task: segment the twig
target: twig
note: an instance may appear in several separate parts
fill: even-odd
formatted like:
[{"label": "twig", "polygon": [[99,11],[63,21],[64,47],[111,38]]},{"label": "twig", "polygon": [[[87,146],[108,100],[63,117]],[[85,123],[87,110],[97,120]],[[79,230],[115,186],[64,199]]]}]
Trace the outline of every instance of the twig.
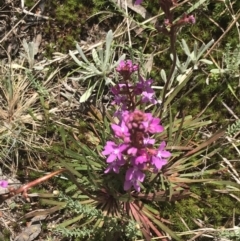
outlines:
[{"label": "twig", "polygon": [[212,46],[207,52],[204,56],[205,59],[217,45],[223,38],[231,29],[236,22],[237,22],[240,17],[240,12],[237,16],[232,22],[227,29],[221,36]]},{"label": "twig", "polygon": [[161,119],[164,110],[164,106],[166,99],[166,93],[170,82],[176,66],[177,57],[176,48],[176,41],[177,29],[174,27],[172,27],[170,31],[170,40],[171,44],[170,48],[173,55],[173,62],[171,66],[171,69],[166,82],[164,86],[162,100],[160,113],[159,115]]},{"label": "twig", "polygon": [[[5,35],[4,36],[0,41],[0,45],[14,30],[14,28],[15,30],[17,26],[25,20],[22,19],[24,19],[26,15],[20,19],[12,28],[9,32]],[[29,12],[31,11],[38,5],[41,0],[38,0],[35,5],[31,8]],[[22,8],[23,6],[24,7],[24,3],[22,0],[21,2]],[[24,12],[24,8],[23,8],[23,12]]]},{"label": "twig", "polygon": [[23,193],[24,196],[27,197],[27,190],[32,187],[45,181],[50,178],[63,172],[67,171],[67,169],[61,169],[54,172],[48,174],[33,181],[24,185],[19,188],[15,190],[10,190],[9,194],[7,195],[2,195],[2,199],[3,201],[9,198],[10,197],[14,196],[18,194]]}]

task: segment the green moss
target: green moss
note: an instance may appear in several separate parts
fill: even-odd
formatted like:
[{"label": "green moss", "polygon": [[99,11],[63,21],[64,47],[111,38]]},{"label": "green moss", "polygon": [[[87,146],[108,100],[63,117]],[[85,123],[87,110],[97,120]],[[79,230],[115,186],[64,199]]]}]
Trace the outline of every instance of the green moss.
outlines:
[{"label": "green moss", "polygon": [[24,203],[21,208],[21,209],[23,212],[24,213],[25,213],[30,211],[32,207],[31,204],[28,203]]},{"label": "green moss", "polygon": [[[199,198],[198,199],[190,197],[174,203],[160,203],[160,213],[161,217],[168,219],[173,222],[172,229],[179,232],[186,231],[186,227],[180,219],[184,220],[187,225],[191,230],[199,228],[196,222],[202,221],[203,225],[217,227],[224,225],[227,220],[232,218],[234,213],[237,217],[240,213],[240,203],[230,196],[225,194],[218,193],[212,190],[214,188],[218,189],[221,187],[214,187],[211,185],[196,185],[191,185],[191,191],[196,194]],[[240,196],[240,195],[235,193],[235,195]]]},{"label": "green moss", "polygon": [[50,57],[53,50],[51,44],[55,43],[54,47],[54,51],[66,52],[70,49],[73,49],[75,45],[74,41],[79,41],[81,31],[84,25],[82,21],[84,20],[84,24],[91,13],[93,5],[92,5],[91,1],[81,1],[81,2],[74,0],[64,0],[60,1],[54,0],[46,3],[46,7],[47,11],[51,12],[51,18],[55,20],[51,20],[45,25],[44,30],[46,37],[51,40],[46,50],[46,55]]},{"label": "green moss", "polygon": [[29,8],[33,7],[35,4],[35,2],[31,0],[28,0],[24,1],[25,6]]},{"label": "green moss", "polygon": [[6,229],[7,228],[2,228],[1,230],[0,241],[6,241],[10,240],[11,233],[10,230]]}]

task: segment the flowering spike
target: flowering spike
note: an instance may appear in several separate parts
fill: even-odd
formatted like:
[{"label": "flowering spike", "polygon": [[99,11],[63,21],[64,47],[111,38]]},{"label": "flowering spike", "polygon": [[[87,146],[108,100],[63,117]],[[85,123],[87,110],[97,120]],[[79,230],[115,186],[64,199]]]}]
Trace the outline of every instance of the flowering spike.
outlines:
[{"label": "flowering spike", "polygon": [[140,184],[145,180],[145,171],[154,169],[155,171],[159,171],[167,162],[167,158],[171,156],[170,152],[165,150],[166,143],[162,142],[158,149],[154,149],[155,140],[152,136],[157,133],[163,132],[164,128],[160,123],[160,119],[155,117],[150,113],[146,113],[136,107],[141,107],[141,104],[148,102],[154,104],[158,102],[155,98],[155,93],[151,86],[154,80],[150,79],[145,80],[140,75],[138,83],[130,83],[130,77],[133,72],[138,70],[138,66],[133,64],[131,60],[126,61],[121,61],[116,70],[123,76],[123,82],[115,85],[111,90],[114,96],[113,104],[117,105],[119,110],[113,115],[119,119],[119,123],[115,124],[111,124],[111,126],[116,142],[111,141],[107,141],[102,154],[108,157],[106,161],[108,165],[104,173],[114,172],[115,173],[119,173],[120,169],[125,171],[125,175],[124,190],[127,191],[133,187],[137,192],[140,192]]}]

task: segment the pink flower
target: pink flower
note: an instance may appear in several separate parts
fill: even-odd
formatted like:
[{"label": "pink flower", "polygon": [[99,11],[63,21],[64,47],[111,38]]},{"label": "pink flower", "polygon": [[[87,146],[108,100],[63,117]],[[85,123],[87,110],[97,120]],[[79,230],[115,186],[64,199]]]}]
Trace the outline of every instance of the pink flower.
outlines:
[{"label": "pink flower", "polygon": [[0,187],[5,188],[7,188],[8,184],[8,181],[4,180],[0,180]]},{"label": "pink flower", "polygon": [[162,167],[162,166],[166,165],[167,161],[167,157],[168,159],[171,155],[172,154],[168,151],[164,150],[166,145],[166,143],[164,142],[162,142],[159,147],[157,151],[155,157],[153,154],[151,162],[152,162],[152,163],[155,167],[158,172]]},{"label": "pink flower", "polygon": [[158,101],[154,98],[155,94],[154,90],[151,87],[152,82],[153,84],[153,80],[150,79],[146,80],[144,80],[141,76],[140,79],[135,88],[134,91],[135,94],[143,96],[142,97],[142,102],[145,103],[149,102],[153,104],[156,104],[157,102]]},{"label": "pink flower", "polygon": [[115,160],[109,164],[105,171],[103,172],[105,173],[109,173],[111,170],[116,173],[120,173],[119,172],[120,167],[124,165],[125,164],[125,160],[123,159],[119,160]]},{"label": "pink flower", "polygon": [[120,61],[120,62],[117,68],[116,67],[116,71],[117,71],[123,76],[128,76],[128,77],[134,72],[138,70],[138,65],[134,65],[131,60],[124,60]]},{"label": "pink flower", "polygon": [[122,158],[122,152],[129,146],[125,144],[118,145],[111,141],[107,141],[106,145],[105,146],[103,152],[102,150],[102,154],[106,156],[107,155],[109,155],[107,159],[107,163],[110,163],[116,160],[116,159],[121,160]]},{"label": "pink flower", "polygon": [[143,164],[147,162],[148,162],[149,158],[149,156],[147,152],[143,149],[138,151],[138,155],[132,159],[132,163],[135,167],[135,165]]},{"label": "pink flower", "polygon": [[154,104],[158,103],[156,99],[154,98],[155,94],[153,91],[152,93],[144,91],[142,94],[142,102],[145,103],[151,102],[149,103]]},{"label": "pink flower", "polygon": [[191,14],[188,18],[188,22],[192,24],[195,24],[196,20],[194,16],[192,15]]},{"label": "pink flower", "polygon": [[145,177],[145,174],[141,172],[139,167],[135,166],[136,167],[129,168],[126,173],[124,185],[124,190],[126,191],[130,189],[133,186],[137,192],[140,192],[140,187],[139,182],[143,182]]},{"label": "pink flower", "polygon": [[148,136],[149,137],[144,137],[143,140],[143,144],[146,146],[150,145],[154,145],[155,143],[155,139],[151,138]]},{"label": "pink flower", "polygon": [[115,136],[122,138],[127,137],[130,135],[128,131],[128,127],[126,125],[124,121],[122,121],[120,125],[112,124],[111,125],[112,128],[114,132]]},{"label": "pink flower", "polygon": [[191,24],[195,24],[196,20],[194,16],[192,15],[187,16],[187,15],[185,12],[182,17],[177,21],[176,25],[181,26],[179,25]]},{"label": "pink flower", "polygon": [[135,5],[139,5],[144,1],[142,0],[136,0],[135,3]]},{"label": "pink flower", "polygon": [[144,126],[146,130],[147,131],[152,134],[154,134],[159,133],[164,131],[163,125],[162,127],[160,124],[160,119],[158,118],[154,118],[151,113],[147,113],[145,114],[148,118],[147,120],[143,122]]}]

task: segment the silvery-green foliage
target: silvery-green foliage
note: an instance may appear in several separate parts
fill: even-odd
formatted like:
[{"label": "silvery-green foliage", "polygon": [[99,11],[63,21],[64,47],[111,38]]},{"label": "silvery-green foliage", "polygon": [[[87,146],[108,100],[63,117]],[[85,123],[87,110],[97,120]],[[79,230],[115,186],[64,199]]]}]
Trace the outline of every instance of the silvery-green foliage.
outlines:
[{"label": "silvery-green foliage", "polygon": [[[105,85],[114,84],[112,80],[109,76],[111,72],[113,72],[116,67],[120,61],[125,59],[125,55],[120,56],[119,61],[114,61],[115,50],[116,49],[112,48],[113,36],[112,29],[107,33],[106,40],[105,49],[98,49],[92,48],[92,61],[90,62],[85,55],[81,47],[77,43],[76,46],[77,50],[80,55],[81,59],[82,60],[78,59],[72,51],[69,51],[70,56],[72,57],[75,62],[79,65],[80,69],[80,77],[74,79],[80,81],[84,81],[89,80],[88,86],[89,86],[86,92],[80,97],[80,102],[85,102],[91,95],[96,86],[101,84],[103,80]],[[92,84],[91,82],[94,78],[94,83]]]},{"label": "silvery-green foliage", "polygon": [[240,61],[240,45],[239,43],[235,49],[232,49],[231,45],[229,44],[227,44],[223,55],[223,64],[222,68],[212,69],[210,72],[213,74],[230,74],[232,78],[233,77],[239,77],[240,75],[239,69]]},{"label": "silvery-green foliage", "polygon": [[[171,87],[174,81],[175,80],[178,73],[178,71],[176,67],[172,75],[169,83],[168,88],[172,88]],[[161,69],[160,73],[161,77],[165,84],[166,84],[167,80],[167,76],[165,70],[163,69]]]},{"label": "silvery-green foliage", "polygon": [[214,241],[240,241],[240,228],[237,226],[236,226],[230,230],[222,230],[218,235]]},{"label": "silvery-green foliage", "polygon": [[46,88],[43,84],[44,83],[40,82],[37,78],[35,78],[31,71],[27,70],[26,71],[26,75],[27,75],[30,82],[33,87],[38,93],[41,96],[45,97],[49,96],[48,90]]},{"label": "silvery-green foliage", "polygon": [[[135,221],[131,219],[127,221],[120,218],[121,217],[116,217],[109,215],[104,214],[101,210],[96,208],[95,205],[87,204],[83,204],[78,200],[73,199],[69,196],[65,195],[60,192],[58,197],[61,202],[65,201],[65,207],[68,211],[70,213],[74,214],[74,218],[67,220],[53,228],[56,233],[60,233],[64,236],[70,238],[84,238],[92,236],[98,234],[102,234],[102,237],[110,235],[114,235],[114,233],[119,232],[125,236],[132,239],[136,239],[137,236],[141,236],[139,230]],[[82,227],[80,229],[72,226],[68,227],[73,224],[79,221]],[[122,225],[120,227],[119,224],[121,221]],[[104,223],[104,229],[102,224]]]},{"label": "silvery-green foliage", "polygon": [[26,59],[28,59],[27,60],[29,64],[29,69],[35,68],[40,70],[44,68],[41,65],[37,64],[35,64],[34,56],[38,53],[39,49],[39,46],[41,41],[41,37],[37,37],[35,40],[35,41],[27,43],[27,42],[24,38],[22,42],[22,43],[24,51],[19,54]]},{"label": "silvery-green foliage", "polygon": [[23,46],[25,53],[21,53],[21,55],[27,59],[29,64],[30,70],[33,67],[34,63],[34,57],[38,52],[38,45],[36,43],[32,42],[27,43],[25,39],[23,39]]},{"label": "silvery-green foliage", "polygon": [[93,234],[94,230],[95,229],[87,229],[86,227],[76,228],[69,229],[64,227],[59,226],[54,229],[56,233],[58,233],[59,235],[59,233],[65,237],[70,238],[84,238],[89,237]]},{"label": "silvery-green foliage", "polygon": [[[183,82],[185,78],[189,78],[189,73],[193,73],[191,71],[192,69],[197,70],[198,68],[199,63],[202,62],[206,64],[212,64],[212,62],[206,59],[201,59],[201,58],[206,51],[211,47],[214,42],[214,40],[209,41],[207,44],[201,44],[203,45],[199,48],[197,42],[195,42],[193,48],[194,48],[192,52],[191,52],[189,47],[184,39],[182,39],[182,43],[180,44],[183,50],[187,56],[187,58],[185,62],[180,62],[178,55],[176,55],[176,67],[171,77],[168,87],[170,88],[175,80],[176,80],[180,83],[179,84]],[[167,78],[166,73],[164,69],[162,69],[160,73],[162,78],[165,83],[167,82]],[[173,54],[169,55],[173,61]],[[192,64],[193,66],[190,65]]]},{"label": "silvery-green foliage", "polygon": [[227,130],[227,134],[231,137],[232,137],[239,132],[240,132],[240,120],[236,120],[234,124],[233,122],[233,124],[228,126]]},{"label": "silvery-green foliage", "polygon": [[199,49],[198,44],[196,41],[194,43],[193,50],[194,51],[190,52],[190,49],[184,39],[182,39],[181,46],[183,50],[188,57],[188,58],[184,64],[182,66],[179,61],[177,61],[177,65],[180,71],[181,72],[185,71],[188,67],[188,66],[191,62],[194,66],[194,70],[197,70],[198,68],[199,62],[202,62],[206,64],[212,64],[212,61],[210,61],[206,59],[201,59],[202,55],[211,47],[214,42],[214,40],[213,39],[206,44],[202,44],[202,45]]}]

